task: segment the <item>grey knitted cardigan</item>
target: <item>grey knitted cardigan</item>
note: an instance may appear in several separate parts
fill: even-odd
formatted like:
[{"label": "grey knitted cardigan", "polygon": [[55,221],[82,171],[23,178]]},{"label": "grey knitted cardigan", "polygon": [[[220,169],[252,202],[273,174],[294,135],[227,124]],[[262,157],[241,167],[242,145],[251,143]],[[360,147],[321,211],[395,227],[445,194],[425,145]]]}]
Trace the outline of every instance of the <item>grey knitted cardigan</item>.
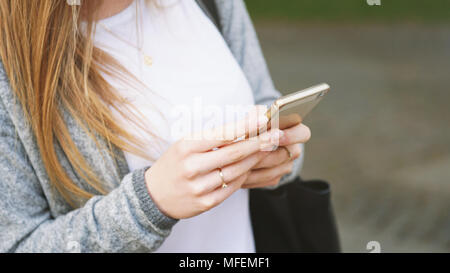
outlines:
[{"label": "grey knitted cardigan", "polygon": [[[51,185],[42,161],[35,138],[29,125],[25,120],[21,107],[10,88],[3,66],[0,61],[0,252],[150,252],[158,248],[170,233],[172,226],[178,222],[161,213],[151,199],[146,189],[144,178],[144,172],[146,168],[130,172],[122,152],[116,148],[117,160],[112,157],[104,150],[99,150],[93,141],[65,110],[65,120],[75,144],[99,177],[111,191],[106,195],[96,195],[76,209],[72,208]],[[216,0],[223,36],[231,51],[243,70],[253,90],[256,103],[268,105],[280,95],[273,85],[252,24],[242,0]],[[55,144],[60,162],[76,184],[82,188],[94,192],[75,172],[58,144]],[[292,174],[284,176],[281,183],[290,182],[301,166],[301,158],[296,160],[295,169]],[[106,144],[99,137],[100,143]]]}]

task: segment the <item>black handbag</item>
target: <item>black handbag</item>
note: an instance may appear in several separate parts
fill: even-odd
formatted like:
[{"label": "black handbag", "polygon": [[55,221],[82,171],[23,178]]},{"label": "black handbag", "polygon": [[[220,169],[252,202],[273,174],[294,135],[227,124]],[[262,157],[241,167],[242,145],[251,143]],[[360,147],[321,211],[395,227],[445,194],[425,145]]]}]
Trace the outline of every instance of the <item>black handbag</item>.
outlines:
[{"label": "black handbag", "polygon": [[285,184],[274,190],[262,189],[250,189],[250,210],[256,249],[257,253],[277,252],[290,253],[313,252],[341,252],[337,227],[332,208],[330,193],[330,187],[328,183],[320,180],[302,181],[299,176],[293,182]]}]

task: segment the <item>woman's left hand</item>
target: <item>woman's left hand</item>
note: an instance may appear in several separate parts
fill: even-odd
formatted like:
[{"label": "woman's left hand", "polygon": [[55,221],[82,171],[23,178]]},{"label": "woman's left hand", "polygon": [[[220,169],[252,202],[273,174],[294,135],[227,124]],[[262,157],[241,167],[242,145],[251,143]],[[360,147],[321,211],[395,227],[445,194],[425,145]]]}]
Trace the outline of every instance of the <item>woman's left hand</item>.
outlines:
[{"label": "woman's left hand", "polygon": [[284,130],[283,129],[284,134],[279,141],[279,146],[276,150],[268,152],[264,151],[259,152],[266,154],[261,161],[252,168],[248,177],[242,186],[242,188],[255,188],[273,186],[278,184],[282,176],[292,172],[293,165],[293,161],[301,155],[301,148],[300,143],[305,143],[310,139],[311,133],[309,128],[301,123],[297,125]]}]

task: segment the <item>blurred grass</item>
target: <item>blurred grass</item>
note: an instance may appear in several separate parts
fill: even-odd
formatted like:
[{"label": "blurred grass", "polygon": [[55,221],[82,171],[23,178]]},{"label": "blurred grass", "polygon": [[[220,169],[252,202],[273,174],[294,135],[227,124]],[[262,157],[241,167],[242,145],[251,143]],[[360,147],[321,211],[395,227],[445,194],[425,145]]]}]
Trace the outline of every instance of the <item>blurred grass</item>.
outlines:
[{"label": "blurred grass", "polygon": [[381,0],[381,6],[372,6],[368,5],[366,0],[245,0],[248,8],[253,19],[258,20],[308,21],[327,22],[404,22],[435,23],[450,22],[450,0]]}]

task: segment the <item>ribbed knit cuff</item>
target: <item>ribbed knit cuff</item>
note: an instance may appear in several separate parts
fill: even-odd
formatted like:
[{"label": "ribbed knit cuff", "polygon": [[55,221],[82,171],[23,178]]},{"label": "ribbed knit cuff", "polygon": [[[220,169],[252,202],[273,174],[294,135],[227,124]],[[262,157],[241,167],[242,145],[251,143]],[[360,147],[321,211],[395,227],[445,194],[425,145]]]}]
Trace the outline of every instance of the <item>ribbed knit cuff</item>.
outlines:
[{"label": "ribbed knit cuff", "polygon": [[132,173],[132,181],[134,190],[139,200],[140,205],[142,210],[151,222],[159,228],[164,230],[172,228],[173,225],[179,221],[170,217],[161,212],[152,199],[147,189],[145,178],[145,173],[148,167],[137,170]]}]

